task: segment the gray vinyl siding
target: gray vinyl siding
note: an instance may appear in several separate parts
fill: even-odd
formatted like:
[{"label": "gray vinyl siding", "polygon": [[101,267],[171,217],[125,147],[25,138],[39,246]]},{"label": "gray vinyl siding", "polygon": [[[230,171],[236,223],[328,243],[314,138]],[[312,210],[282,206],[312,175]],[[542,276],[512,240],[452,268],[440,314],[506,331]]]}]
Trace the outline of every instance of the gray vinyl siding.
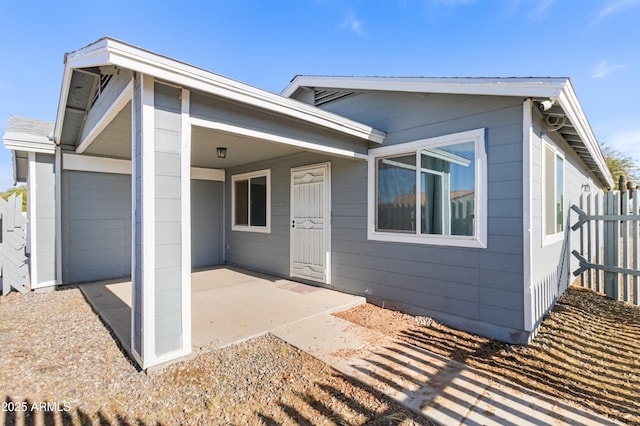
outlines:
[{"label": "gray vinyl siding", "polygon": [[[531,160],[532,182],[532,235],[531,233],[533,307],[535,326],[539,325],[546,312],[553,307],[557,299],[566,289],[573,279],[571,272],[579,267],[576,258],[570,254],[571,250],[580,248],[579,233],[570,231],[570,226],[577,221],[577,214],[570,208],[574,203],[578,206],[583,184],[590,184],[590,195],[602,194],[602,189],[598,187],[597,180],[567,144],[558,138],[551,132],[545,131],[539,116],[535,114],[534,119]],[[560,241],[550,243],[545,241],[544,206],[543,200],[545,195],[544,182],[544,152],[545,142],[556,148],[564,155],[564,231]]]},{"label": "gray vinyl siding", "polygon": [[[414,313],[423,313],[461,327],[505,340],[517,342],[525,340],[523,303],[522,174],[522,98],[461,95],[368,92],[325,105],[327,109],[388,132],[384,145],[390,145],[479,128],[486,128],[488,196],[488,248],[476,249],[391,243],[366,242],[367,251],[361,245],[349,247],[349,252],[339,253],[340,245],[334,244],[335,282],[352,281],[355,286],[388,304],[394,303]],[[363,259],[349,260],[352,253],[364,253],[369,255],[371,268],[358,268]],[[353,269],[371,269],[364,280]],[[340,179],[334,173],[334,182]]]},{"label": "gray vinyl siding", "polygon": [[37,263],[37,278],[39,283],[50,282],[55,282],[56,277],[55,238],[55,187],[54,156],[49,154],[36,153],[35,169],[36,181],[36,212],[35,216],[37,235],[36,255]]},{"label": "gray vinyl siding", "polygon": [[[226,175],[225,203],[226,217],[225,227],[226,235],[226,259],[227,263],[240,265],[251,269],[285,277],[289,276],[290,266],[289,261],[290,227],[290,178],[291,168],[328,161],[330,158],[323,155],[310,153],[304,153],[276,160],[244,166],[227,170]],[[231,224],[232,217],[230,213],[232,196],[231,189],[231,177],[236,174],[245,173],[265,169],[271,169],[271,233],[261,233],[242,231],[232,231]]]},{"label": "gray vinyl siding", "polygon": [[[63,283],[68,284],[104,280],[131,276],[131,175],[74,171],[64,171],[62,177],[62,187]],[[193,180],[191,184],[192,216],[192,268],[198,268],[219,265],[222,261],[222,182]],[[166,238],[164,233],[160,238]]]},{"label": "gray vinyl siding", "polygon": [[180,89],[155,82],[155,89],[154,137],[155,149],[155,312],[156,355],[160,355],[180,348],[182,344],[182,261],[181,172],[181,93]]},{"label": "gray vinyl siding", "polygon": [[349,150],[362,154],[366,154],[367,150],[366,144],[354,137],[353,138],[294,119],[281,117],[263,112],[256,109],[252,109],[224,99],[198,93],[191,92],[190,116],[238,126],[243,128],[313,143],[328,147]]},{"label": "gray vinyl siding", "polygon": [[[385,146],[479,128],[486,128],[488,172],[488,247],[483,249],[372,241],[367,240],[367,166],[365,162],[306,154],[231,170],[226,177],[229,182],[232,174],[270,168],[272,178],[272,222],[270,234],[231,231],[229,219],[226,225],[229,247],[227,258],[229,262],[285,276],[289,274],[289,238],[290,168],[330,160],[332,164],[332,287],[346,292],[365,295],[372,301],[416,314],[428,315],[455,327],[459,327],[510,342],[525,342],[530,335],[524,330],[523,284],[522,187],[522,98],[387,93],[370,92],[328,104],[326,108],[387,132]],[[230,186],[227,184],[227,202],[230,206]]]},{"label": "gray vinyl siding", "polygon": [[223,183],[219,182],[199,180],[191,180],[191,244],[192,268],[200,268],[218,265],[222,263],[222,213],[223,205],[222,201]]},{"label": "gray vinyl siding", "polygon": [[88,282],[130,276],[131,272],[131,177],[127,175],[73,171],[64,171],[62,175],[63,237],[63,283]]}]

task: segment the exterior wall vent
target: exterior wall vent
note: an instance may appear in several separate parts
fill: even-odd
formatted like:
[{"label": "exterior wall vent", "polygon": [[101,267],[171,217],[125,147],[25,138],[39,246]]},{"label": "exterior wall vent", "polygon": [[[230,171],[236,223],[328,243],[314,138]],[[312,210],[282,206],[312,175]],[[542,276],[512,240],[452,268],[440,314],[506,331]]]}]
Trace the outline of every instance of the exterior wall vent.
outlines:
[{"label": "exterior wall vent", "polygon": [[336,90],[326,89],[314,89],[314,105],[319,106],[341,99],[354,95],[357,92],[351,91]]}]

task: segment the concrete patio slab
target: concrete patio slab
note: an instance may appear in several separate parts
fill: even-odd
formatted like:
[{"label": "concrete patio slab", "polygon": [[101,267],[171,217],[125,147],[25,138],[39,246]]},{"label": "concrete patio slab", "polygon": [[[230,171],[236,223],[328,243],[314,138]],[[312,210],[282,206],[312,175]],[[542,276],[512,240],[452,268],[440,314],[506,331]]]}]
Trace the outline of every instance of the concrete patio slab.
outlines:
[{"label": "concrete patio slab", "polygon": [[[365,302],[364,298],[295,282],[238,268],[225,266],[192,273],[192,343],[194,351],[210,348],[218,348],[243,341],[268,332],[276,328],[327,313],[348,309]],[[108,324],[125,349],[130,352],[131,332],[131,281],[110,281],[80,284],[80,289],[99,316]]]}]

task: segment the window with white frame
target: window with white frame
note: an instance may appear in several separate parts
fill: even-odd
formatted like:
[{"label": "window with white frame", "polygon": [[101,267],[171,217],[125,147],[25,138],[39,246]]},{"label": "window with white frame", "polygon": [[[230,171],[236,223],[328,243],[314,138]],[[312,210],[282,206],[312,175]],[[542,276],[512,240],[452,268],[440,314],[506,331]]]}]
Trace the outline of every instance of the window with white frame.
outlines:
[{"label": "window with white frame", "polygon": [[545,236],[550,236],[564,232],[564,158],[561,152],[554,147],[545,143],[544,150],[544,191],[545,209],[544,213],[545,223]]},{"label": "window with white frame", "polygon": [[248,173],[233,175],[231,184],[232,188],[232,229],[242,231],[265,232],[270,232],[270,169]]},{"label": "window with white frame", "polygon": [[369,171],[369,239],[390,241],[477,247],[486,247],[486,157],[484,139],[484,128],[472,131],[459,133],[370,150]]}]

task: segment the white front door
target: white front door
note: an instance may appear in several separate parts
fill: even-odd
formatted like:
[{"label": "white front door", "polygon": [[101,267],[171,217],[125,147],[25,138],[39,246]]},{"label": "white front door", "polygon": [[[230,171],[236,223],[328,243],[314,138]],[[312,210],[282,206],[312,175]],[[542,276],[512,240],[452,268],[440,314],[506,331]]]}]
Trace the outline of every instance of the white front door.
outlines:
[{"label": "white front door", "polygon": [[330,163],[325,163],[291,169],[291,228],[290,255],[291,261],[290,276],[330,284],[330,263],[331,259],[330,238]]}]

